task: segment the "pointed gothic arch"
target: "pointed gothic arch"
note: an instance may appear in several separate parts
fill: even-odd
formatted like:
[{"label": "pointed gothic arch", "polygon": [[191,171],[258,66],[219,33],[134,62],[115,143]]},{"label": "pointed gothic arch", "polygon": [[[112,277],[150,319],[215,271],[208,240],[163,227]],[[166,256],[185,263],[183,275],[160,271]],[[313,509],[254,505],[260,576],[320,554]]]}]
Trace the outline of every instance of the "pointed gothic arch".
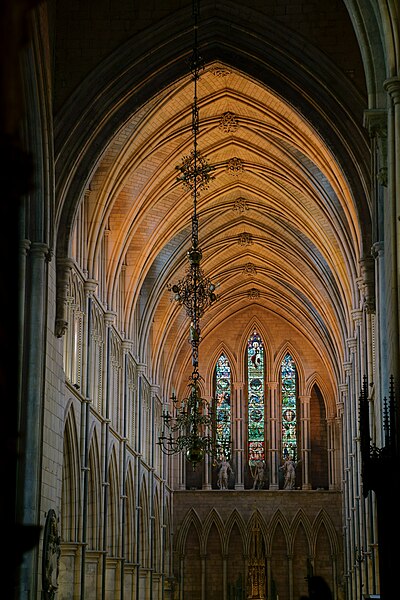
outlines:
[{"label": "pointed gothic arch", "polygon": [[89,443],[88,464],[89,468],[88,475],[88,500],[87,523],[87,541],[89,549],[98,550],[102,548],[101,538],[104,524],[101,522],[100,517],[102,510],[102,481],[103,481],[100,456],[100,447],[96,429],[93,425],[92,430],[92,434],[89,439]]},{"label": "pointed gothic arch", "polygon": [[80,460],[77,450],[78,446],[78,439],[74,409],[74,406],[71,401],[68,408],[64,429],[64,441],[63,445],[64,451],[64,457],[62,477],[62,493],[61,516],[61,537],[63,541],[73,541],[77,539],[78,533],[78,522],[80,495],[79,494],[80,487],[79,482]]},{"label": "pointed gothic arch", "polygon": [[186,514],[184,518],[176,539],[175,545],[176,549],[180,556],[184,555],[188,533],[191,526],[193,525],[199,540],[199,544],[202,537],[202,523],[197,511],[192,507]]}]

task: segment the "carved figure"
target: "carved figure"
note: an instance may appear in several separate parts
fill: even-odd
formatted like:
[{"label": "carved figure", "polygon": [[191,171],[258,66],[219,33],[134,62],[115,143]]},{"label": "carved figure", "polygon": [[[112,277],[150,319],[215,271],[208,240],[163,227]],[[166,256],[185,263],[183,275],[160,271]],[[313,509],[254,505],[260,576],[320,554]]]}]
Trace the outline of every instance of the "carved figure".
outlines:
[{"label": "carved figure", "polygon": [[256,462],[254,466],[255,467],[254,472],[251,468],[252,475],[254,479],[253,485],[253,489],[261,489],[264,485],[266,477],[266,465],[264,461],[259,459]]},{"label": "carved figure", "polygon": [[229,462],[227,461],[225,456],[223,456],[219,464],[219,468],[217,484],[220,489],[228,489],[229,475],[234,472],[231,467]]},{"label": "carved figure", "polygon": [[42,576],[43,582],[43,594],[44,600],[54,600],[58,587],[59,563],[61,551],[60,548],[60,537],[58,531],[58,520],[54,510],[50,509],[47,515],[43,545],[43,572]]},{"label": "carved figure", "polygon": [[284,472],[284,489],[294,489],[295,485],[296,470],[296,465],[292,458],[288,457],[285,461],[282,467],[280,467]]}]

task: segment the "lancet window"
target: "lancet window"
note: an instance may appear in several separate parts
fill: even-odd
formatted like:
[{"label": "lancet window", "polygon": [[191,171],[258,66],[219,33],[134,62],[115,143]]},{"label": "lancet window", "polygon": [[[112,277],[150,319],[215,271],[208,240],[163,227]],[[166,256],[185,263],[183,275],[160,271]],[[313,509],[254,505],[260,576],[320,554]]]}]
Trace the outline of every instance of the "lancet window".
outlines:
[{"label": "lancet window", "polygon": [[281,385],[282,407],[282,459],[291,458],[296,461],[297,459],[297,376],[295,363],[291,355],[287,353],[281,363]]},{"label": "lancet window", "polygon": [[248,433],[248,458],[250,466],[258,460],[265,460],[265,415],[264,396],[265,398],[264,347],[261,338],[256,330],[250,337],[247,344],[247,360],[248,424],[247,435]]},{"label": "lancet window", "polygon": [[220,453],[225,455],[229,461],[230,458],[230,450],[229,444],[231,437],[231,423],[232,419],[231,396],[231,370],[229,362],[225,354],[221,354],[216,364],[215,372],[216,406],[215,416],[216,418],[216,437],[217,445],[222,449]]}]

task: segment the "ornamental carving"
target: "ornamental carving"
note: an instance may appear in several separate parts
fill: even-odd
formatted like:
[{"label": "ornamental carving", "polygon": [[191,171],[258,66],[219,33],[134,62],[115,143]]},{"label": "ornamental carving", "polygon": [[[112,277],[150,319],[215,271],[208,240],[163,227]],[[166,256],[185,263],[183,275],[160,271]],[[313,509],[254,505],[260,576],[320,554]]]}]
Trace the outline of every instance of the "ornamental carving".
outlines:
[{"label": "ornamental carving", "polygon": [[233,209],[236,213],[240,214],[245,212],[245,211],[249,209],[248,203],[246,199],[244,197],[240,197],[235,200]]},{"label": "ornamental carving", "polygon": [[226,133],[231,133],[236,131],[239,127],[238,120],[235,114],[229,111],[222,114],[219,124],[219,129]]},{"label": "ornamental carving", "polygon": [[228,69],[224,67],[216,67],[211,70],[212,74],[216,77],[225,77],[231,74],[231,71]]},{"label": "ornamental carving", "polygon": [[58,520],[54,510],[50,509],[47,514],[43,542],[43,569],[42,576],[43,596],[44,600],[54,600],[58,587],[59,563],[61,551],[60,546],[60,537],[58,529]]},{"label": "ornamental carving", "polygon": [[243,274],[247,275],[248,276],[256,275],[257,273],[257,269],[253,263],[250,262],[246,264],[243,269]]},{"label": "ornamental carving", "polygon": [[241,246],[247,246],[252,244],[253,242],[252,238],[252,234],[247,232],[243,232],[239,234],[238,239],[238,244]]},{"label": "ornamental carving", "polygon": [[387,152],[387,111],[382,109],[372,109],[365,111],[364,117],[364,124],[368,129],[370,137],[373,141],[376,158],[375,175],[378,183],[384,187],[387,187],[388,183]]},{"label": "ornamental carving", "polygon": [[260,291],[256,288],[252,288],[247,292],[247,296],[252,299],[255,299],[260,297]]},{"label": "ornamental carving", "polygon": [[228,160],[226,169],[231,175],[236,176],[240,174],[244,169],[243,162],[240,158],[236,157],[234,157]]}]

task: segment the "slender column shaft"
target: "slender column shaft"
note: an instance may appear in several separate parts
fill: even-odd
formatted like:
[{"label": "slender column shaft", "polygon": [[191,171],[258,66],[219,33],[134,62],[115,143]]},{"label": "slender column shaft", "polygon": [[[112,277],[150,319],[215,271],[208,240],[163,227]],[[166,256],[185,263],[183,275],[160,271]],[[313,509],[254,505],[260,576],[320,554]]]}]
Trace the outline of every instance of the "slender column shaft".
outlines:
[{"label": "slender column shaft", "polygon": [[233,417],[235,426],[234,431],[234,447],[236,468],[235,479],[235,489],[244,489],[244,462],[243,458],[244,448],[243,412],[243,394],[244,382],[235,382],[234,389],[234,395],[235,401],[234,406]]},{"label": "slender column shaft", "polygon": [[279,460],[279,450],[280,440],[279,429],[280,419],[278,411],[277,400],[278,382],[268,382],[267,385],[268,394],[267,409],[267,443],[269,447],[269,462],[268,466],[270,481],[269,489],[273,490],[279,488],[278,476]]},{"label": "slender column shaft", "polygon": [[[18,479],[20,520],[23,525],[40,525],[40,493],[42,477],[41,466],[44,389],[44,361],[46,342],[45,331],[46,327],[47,301],[47,274],[46,259],[48,255],[48,248],[46,244],[32,242],[26,266],[30,273],[28,294],[30,302],[26,304],[25,314],[27,348],[24,363],[25,385],[22,391],[22,397],[20,421],[20,445],[24,445],[20,450],[20,470]],[[24,554],[20,572],[20,583],[21,597],[28,597],[35,594],[37,583],[37,570],[38,550],[36,544],[33,549]]]},{"label": "slender column shaft", "polygon": [[300,416],[301,438],[302,442],[301,453],[303,480],[302,487],[304,489],[311,489],[310,474],[310,464],[309,466],[311,448],[310,429],[310,396],[303,395],[299,397],[301,410],[300,411]]}]

